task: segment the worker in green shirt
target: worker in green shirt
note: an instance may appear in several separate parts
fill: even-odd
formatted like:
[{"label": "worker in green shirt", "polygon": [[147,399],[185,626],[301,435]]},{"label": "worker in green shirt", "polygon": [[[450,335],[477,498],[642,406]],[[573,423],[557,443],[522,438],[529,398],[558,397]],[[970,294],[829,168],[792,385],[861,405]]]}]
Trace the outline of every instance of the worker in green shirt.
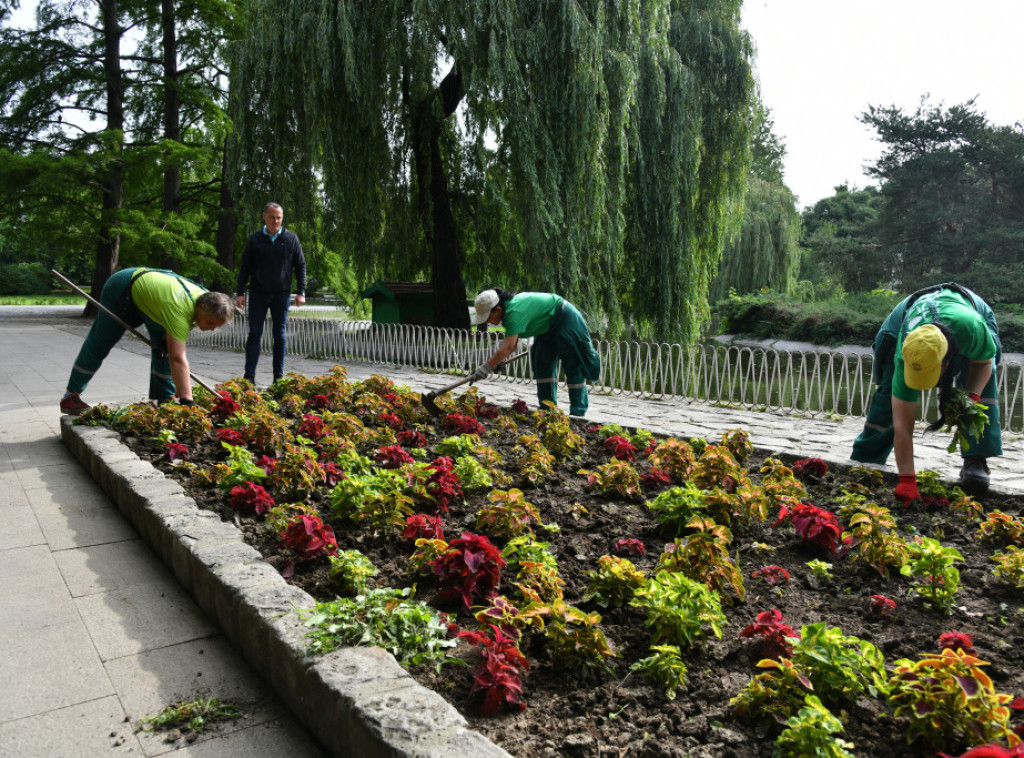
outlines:
[{"label": "worker in green shirt", "polygon": [[874,380],[878,387],[872,397],[863,431],[855,440],[852,460],[883,464],[894,449],[899,480],[895,495],[904,504],[919,497],[914,462],[913,431],[920,392],[938,386],[940,416],[927,430],[936,430],[945,424],[941,409],[957,384],[975,401],[987,405],[988,424],[977,439],[968,438],[961,450],[963,461],[959,484],[968,494],[983,494],[989,487],[988,457],[1002,455],[997,373],[1002,351],[993,310],[977,294],[952,282],[916,292],[897,305],[878,331],[874,344]]},{"label": "worker in green shirt", "polygon": [[[152,345],[149,397],[162,403],[176,396],[180,403],[193,405],[189,364],[186,355],[186,342],[193,326],[208,332],[233,320],[234,308],[230,298],[223,293],[209,292],[199,285],[172,272],[143,268],[128,268],[113,274],[102,287],[100,303],[134,329],[145,323]],[[126,331],[125,327],[100,310],[73,365],[65,395],[59,405],[64,414],[79,415],[91,407],[79,397],[110,351]]]},{"label": "worker in green shirt", "polygon": [[589,406],[587,381],[596,381],[600,375],[601,363],[586,324],[578,309],[561,297],[553,294],[530,292],[520,293],[499,289],[487,289],[478,294],[470,313],[472,325],[503,325],[506,335],[497,351],[471,374],[473,381],[479,381],[489,375],[514,352],[520,339],[534,338],[530,351],[539,402],[556,402],[559,360],[566,375],[571,415],[584,416]]}]

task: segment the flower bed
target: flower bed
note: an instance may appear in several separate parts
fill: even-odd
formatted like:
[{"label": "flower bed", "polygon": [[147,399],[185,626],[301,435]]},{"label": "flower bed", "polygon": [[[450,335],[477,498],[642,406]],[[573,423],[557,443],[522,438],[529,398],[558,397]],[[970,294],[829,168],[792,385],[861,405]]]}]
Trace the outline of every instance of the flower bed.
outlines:
[{"label": "flower bed", "polygon": [[740,429],[715,440],[654,439],[641,431],[578,424],[551,409],[495,408],[475,391],[437,399],[445,415],[431,419],[414,393],[379,376],[353,384],[337,369],[325,378],[290,377],[261,395],[241,380],[222,384],[220,397],[197,393],[201,408],[130,406],[113,412],[98,407],[85,422],[111,424],[144,457],[185,484],[198,503],[235,522],[271,564],[322,604],[309,612],[311,654],[369,638],[390,649],[424,682],[449,699],[480,731],[515,755],[769,756],[818,746],[830,755],[878,755],[909,739],[899,755],[959,754],[972,745],[998,741],[1006,750],[1016,743],[1014,697],[1022,692],[1020,599],[1024,562],[1016,550],[1024,541],[1018,502],[980,503],[944,490],[935,477],[922,476],[926,500],[902,509],[872,471],[830,472],[821,461],[788,462],[755,454]]}]

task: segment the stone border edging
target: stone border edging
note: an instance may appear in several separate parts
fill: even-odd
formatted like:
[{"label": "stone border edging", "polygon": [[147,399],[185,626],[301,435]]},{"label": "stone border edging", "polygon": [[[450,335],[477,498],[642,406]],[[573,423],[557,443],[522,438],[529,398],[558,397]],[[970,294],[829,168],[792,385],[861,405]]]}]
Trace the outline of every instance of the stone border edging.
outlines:
[{"label": "stone border edging", "polygon": [[61,440],[92,478],[105,490],[191,596],[315,738],[335,756],[405,758],[513,758],[508,753],[468,726],[466,720],[438,694],[418,683],[383,648],[350,647],[313,659],[304,656],[306,628],[294,609],[314,607],[315,601],[309,594],[288,584],[244,539],[240,531],[211,512],[200,509],[181,486],[122,445],[118,433],[105,427],[75,426],[68,415],[61,418]]}]

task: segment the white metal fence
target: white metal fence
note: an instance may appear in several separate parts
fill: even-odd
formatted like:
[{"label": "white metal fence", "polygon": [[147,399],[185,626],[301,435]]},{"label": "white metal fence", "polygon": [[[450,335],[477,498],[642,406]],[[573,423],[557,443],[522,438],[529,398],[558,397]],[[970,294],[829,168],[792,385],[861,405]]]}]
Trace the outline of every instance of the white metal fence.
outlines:
[{"label": "white metal fence", "polygon": [[[602,358],[601,376],[591,387],[595,394],[677,400],[681,402],[723,405],[751,410],[798,413],[814,417],[831,415],[863,417],[872,392],[872,355],[839,351],[784,350],[764,347],[728,346],[712,343],[694,345],[598,340],[595,344]],[[467,372],[494,353],[501,339],[500,334],[416,326],[314,318],[289,318],[287,322],[287,353],[336,361],[355,361],[386,366],[410,366],[439,371]],[[1019,361],[1003,361],[998,378],[1004,431],[1024,432],[1024,372]],[[196,332],[189,338],[196,344],[243,351],[248,330],[247,316],[239,314],[231,325],[212,332]],[[532,374],[528,359],[510,365],[496,379],[512,383],[530,383]],[[925,393],[920,410],[925,417],[934,418],[934,392]],[[269,316],[263,332],[262,350],[269,353],[272,343]]]}]

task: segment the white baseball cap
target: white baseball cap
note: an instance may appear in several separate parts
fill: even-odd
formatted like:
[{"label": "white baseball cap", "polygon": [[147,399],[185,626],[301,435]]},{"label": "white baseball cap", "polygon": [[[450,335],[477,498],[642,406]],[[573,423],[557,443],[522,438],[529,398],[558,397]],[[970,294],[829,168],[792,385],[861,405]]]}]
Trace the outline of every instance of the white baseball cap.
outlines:
[{"label": "white baseball cap", "polygon": [[485,323],[490,316],[491,312],[499,303],[499,297],[497,291],[493,289],[483,291],[477,295],[474,302],[474,306],[470,310],[470,320],[472,325],[479,325]]}]

